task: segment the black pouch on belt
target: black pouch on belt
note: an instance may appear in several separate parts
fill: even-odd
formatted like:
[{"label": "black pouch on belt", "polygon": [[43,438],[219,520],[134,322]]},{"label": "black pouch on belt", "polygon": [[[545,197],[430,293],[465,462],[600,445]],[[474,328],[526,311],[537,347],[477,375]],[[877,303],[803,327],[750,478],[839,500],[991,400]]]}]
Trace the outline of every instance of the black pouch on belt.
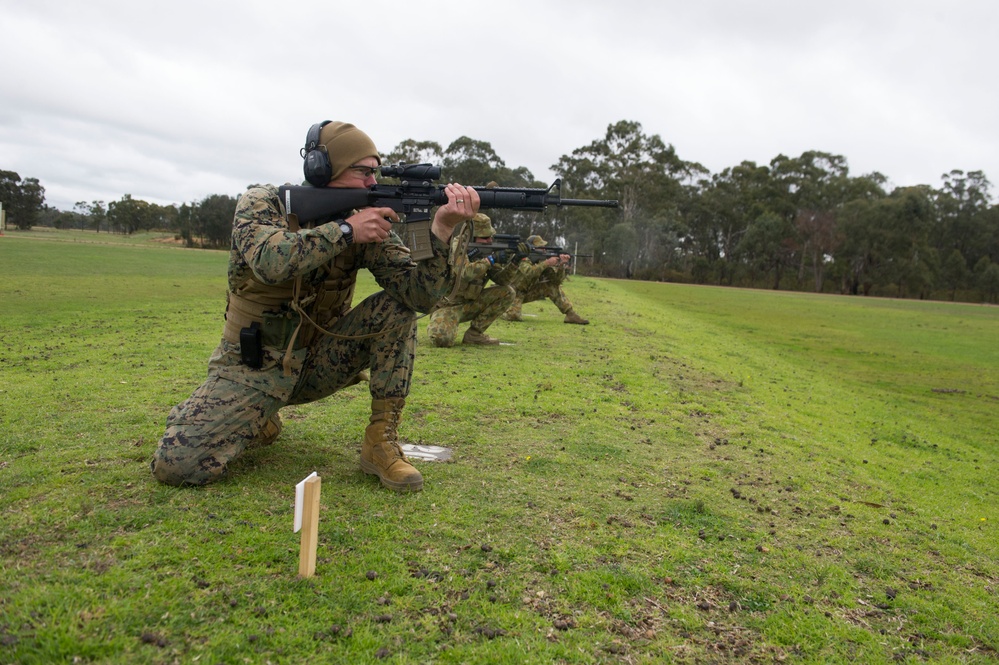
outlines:
[{"label": "black pouch on belt", "polygon": [[242,363],[246,366],[255,369],[261,369],[263,362],[262,330],[259,322],[253,322],[250,327],[245,327],[240,330],[240,350]]}]

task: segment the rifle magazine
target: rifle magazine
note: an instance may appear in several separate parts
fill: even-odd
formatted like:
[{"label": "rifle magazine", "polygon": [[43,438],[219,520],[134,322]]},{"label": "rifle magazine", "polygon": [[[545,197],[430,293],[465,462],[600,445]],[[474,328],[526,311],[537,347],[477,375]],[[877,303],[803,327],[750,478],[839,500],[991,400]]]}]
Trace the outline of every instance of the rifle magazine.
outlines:
[{"label": "rifle magazine", "polygon": [[405,223],[402,235],[403,242],[410,250],[412,259],[416,261],[424,260],[433,257],[433,253],[431,237],[431,220]]}]

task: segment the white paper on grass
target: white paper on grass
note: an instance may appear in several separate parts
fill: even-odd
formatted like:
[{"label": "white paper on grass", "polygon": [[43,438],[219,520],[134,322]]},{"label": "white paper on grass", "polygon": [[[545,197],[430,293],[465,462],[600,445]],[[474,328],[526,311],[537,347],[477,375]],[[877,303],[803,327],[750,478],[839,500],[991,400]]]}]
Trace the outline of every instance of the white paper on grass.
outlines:
[{"label": "white paper on grass", "polygon": [[304,490],[306,481],[317,475],[317,471],[312,473],[296,485],[295,492],[295,501],[294,524],[293,532],[297,532],[301,529],[303,516]]}]

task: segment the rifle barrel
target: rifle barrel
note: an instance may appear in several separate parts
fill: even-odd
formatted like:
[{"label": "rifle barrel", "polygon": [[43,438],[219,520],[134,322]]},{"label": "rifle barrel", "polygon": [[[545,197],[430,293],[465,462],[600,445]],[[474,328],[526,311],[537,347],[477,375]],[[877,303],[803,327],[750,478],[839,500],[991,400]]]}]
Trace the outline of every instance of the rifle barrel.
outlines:
[{"label": "rifle barrel", "polygon": [[596,207],[601,207],[614,208],[618,207],[618,200],[590,200],[568,199],[562,199],[555,204],[561,206],[566,205],[573,206]]}]

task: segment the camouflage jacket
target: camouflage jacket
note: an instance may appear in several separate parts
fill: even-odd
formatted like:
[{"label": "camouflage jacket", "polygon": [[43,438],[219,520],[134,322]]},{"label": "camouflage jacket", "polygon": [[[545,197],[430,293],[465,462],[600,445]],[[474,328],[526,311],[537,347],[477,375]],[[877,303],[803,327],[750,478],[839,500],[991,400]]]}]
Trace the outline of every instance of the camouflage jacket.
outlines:
[{"label": "camouflage jacket", "polygon": [[457,304],[476,301],[489,279],[488,274],[493,269],[492,264],[488,258],[484,258],[465,263],[461,272],[460,283],[450,304]]},{"label": "camouflage jacket", "polygon": [[[429,312],[440,298],[448,294],[453,286],[454,273],[448,261],[449,246],[431,233],[434,257],[418,262],[413,261],[408,250],[394,232],[383,242],[347,245],[336,220],[296,231],[289,230],[275,186],[266,185],[249,189],[237,200],[228,270],[229,310],[237,303],[253,319],[260,313],[287,316],[296,278],[301,278],[302,302],[307,303],[317,324],[326,325],[350,309],[357,271],[364,267],[371,272],[379,286],[395,299],[416,312]],[[265,345],[280,346],[287,336],[265,332]]]},{"label": "camouflage jacket", "polygon": [[498,266],[490,272],[490,278],[498,284],[511,286],[519,292],[528,288],[538,280],[543,272],[548,267],[543,263],[533,263],[526,258],[518,261],[514,261],[502,266]]}]

